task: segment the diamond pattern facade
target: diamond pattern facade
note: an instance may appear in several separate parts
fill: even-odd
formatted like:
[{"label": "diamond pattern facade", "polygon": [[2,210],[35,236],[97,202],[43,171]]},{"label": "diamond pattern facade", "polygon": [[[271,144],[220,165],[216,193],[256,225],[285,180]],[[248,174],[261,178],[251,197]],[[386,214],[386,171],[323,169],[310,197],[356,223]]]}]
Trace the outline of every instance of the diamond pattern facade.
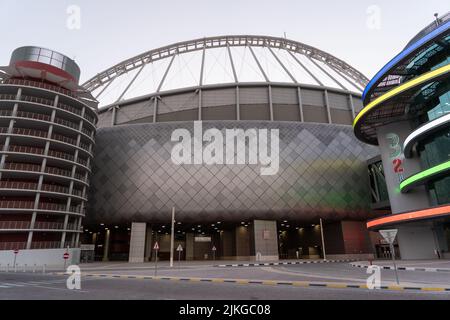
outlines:
[{"label": "diamond pattern facade", "polygon": [[167,222],[170,218],[171,207],[175,206],[177,210],[177,220],[186,222],[237,221],[256,219],[284,219],[302,221],[313,221],[321,217],[328,220],[341,220],[345,219],[364,220],[370,217],[370,195],[366,160],[377,154],[377,149],[363,144],[355,139],[351,126],[292,122],[242,121],[203,121],[203,129],[216,128],[223,132],[227,129],[279,129],[280,141],[280,168],[277,175],[269,176],[260,176],[260,165],[175,165],[171,159],[171,150],[175,143],[170,140],[173,130],[184,127],[193,134],[194,122],[174,122],[127,125],[98,129],[87,219],[87,223],[117,223],[134,221],[153,222]]}]

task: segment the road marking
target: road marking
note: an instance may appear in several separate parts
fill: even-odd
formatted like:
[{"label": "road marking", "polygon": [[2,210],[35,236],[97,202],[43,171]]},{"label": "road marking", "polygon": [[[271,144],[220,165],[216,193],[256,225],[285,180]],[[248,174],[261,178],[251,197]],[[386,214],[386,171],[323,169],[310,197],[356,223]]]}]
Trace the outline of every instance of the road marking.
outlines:
[{"label": "road marking", "polygon": [[[235,279],[211,278],[199,278],[177,277],[172,277],[164,276],[160,277],[120,275],[102,274],[92,274],[87,276],[115,279],[152,280],[181,281],[194,282],[201,283],[199,282],[219,283],[250,284],[286,286],[307,287],[316,287],[336,289],[361,289],[368,290],[368,287],[364,284],[354,284],[330,282],[318,282],[296,281],[266,280]],[[450,292],[450,288],[428,287],[413,287],[389,285],[391,286],[383,285],[380,289],[395,291],[401,291],[410,290],[432,292]],[[50,289],[60,289],[58,288],[43,287]],[[78,292],[84,292],[79,290],[78,290]]]}]

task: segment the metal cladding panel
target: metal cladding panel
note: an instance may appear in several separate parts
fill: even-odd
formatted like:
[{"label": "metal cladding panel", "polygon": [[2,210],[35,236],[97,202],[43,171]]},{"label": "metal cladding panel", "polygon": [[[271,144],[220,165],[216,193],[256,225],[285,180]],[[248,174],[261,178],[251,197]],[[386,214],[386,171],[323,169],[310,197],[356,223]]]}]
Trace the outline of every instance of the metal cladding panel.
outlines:
[{"label": "metal cladding panel", "polygon": [[249,88],[240,88],[239,92],[240,104],[266,104],[269,102],[269,98],[268,87],[253,87]]},{"label": "metal cladding panel", "polygon": [[273,107],[274,115],[274,120],[277,121],[300,121],[300,110],[298,105],[291,105],[293,104],[284,105],[274,104],[274,109]]},{"label": "metal cladding panel", "polygon": [[350,110],[346,110],[334,109],[332,108],[330,112],[332,121],[332,123],[338,124],[351,125],[353,120],[352,114]]},{"label": "metal cladding panel", "polygon": [[291,104],[298,105],[299,101],[298,96],[298,92],[297,88],[286,88],[272,87],[272,99],[274,104]]},{"label": "metal cladding panel", "polygon": [[109,127],[111,126],[112,116],[112,111],[106,111],[98,114],[98,119],[97,128]]},{"label": "metal cladding panel", "polygon": [[185,110],[192,109],[198,107],[198,94],[194,91],[188,93],[169,95],[171,96],[165,96],[161,97],[161,101],[158,102],[158,114],[167,113],[181,110]]},{"label": "metal cladding panel", "polygon": [[236,91],[235,87],[230,89],[210,90],[202,90],[202,106],[205,107],[223,106],[234,105],[236,104]]},{"label": "metal cladding panel", "polygon": [[128,105],[122,109],[118,109],[116,117],[116,124],[120,124],[125,123],[142,118],[146,117],[153,116],[154,108],[154,102],[151,100],[143,101]]},{"label": "metal cladding panel", "polygon": [[351,110],[350,102],[349,100],[349,96],[347,95],[328,92],[328,97],[330,105],[330,107],[336,109]]},{"label": "metal cladding panel", "polygon": [[302,95],[302,100],[303,104],[307,105],[318,106],[325,106],[324,90],[316,90],[302,89],[301,93]]},{"label": "metal cladding panel", "polygon": [[353,102],[354,108],[356,113],[359,113],[363,108],[363,104],[361,99],[359,98],[357,98],[353,97],[352,100],[353,98]]},{"label": "metal cladding panel", "polygon": [[226,128],[258,129],[279,129],[280,143],[280,167],[278,173],[272,176],[260,176],[261,165],[175,165],[171,159],[171,151],[174,143],[169,140],[174,129],[184,128],[193,133],[193,122],[164,123],[117,126],[98,130],[87,223],[114,223],[135,221],[162,222],[169,221],[171,206],[177,207],[177,221],[241,221],[245,219],[281,219],[315,221],[320,217],[329,220],[353,219],[364,220],[370,217],[370,195],[366,161],[377,154],[377,149],[363,144],[354,138],[351,126],[287,122],[249,121],[203,121],[203,130],[215,127],[224,133]]}]

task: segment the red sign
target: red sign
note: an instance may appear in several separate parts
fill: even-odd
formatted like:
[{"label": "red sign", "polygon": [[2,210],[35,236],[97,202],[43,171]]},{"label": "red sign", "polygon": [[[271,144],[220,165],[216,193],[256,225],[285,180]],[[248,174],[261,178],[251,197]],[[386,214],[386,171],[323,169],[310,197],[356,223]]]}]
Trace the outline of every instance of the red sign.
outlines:
[{"label": "red sign", "polygon": [[17,250],[16,248],[14,251],[14,255],[15,253],[17,255],[19,252],[18,248]]},{"label": "red sign", "polygon": [[66,254],[65,252],[63,256],[64,260],[67,260],[69,258],[69,254],[67,251]]},{"label": "red sign", "polygon": [[159,246],[158,242],[155,242],[155,244],[153,248],[155,250],[159,250]]}]

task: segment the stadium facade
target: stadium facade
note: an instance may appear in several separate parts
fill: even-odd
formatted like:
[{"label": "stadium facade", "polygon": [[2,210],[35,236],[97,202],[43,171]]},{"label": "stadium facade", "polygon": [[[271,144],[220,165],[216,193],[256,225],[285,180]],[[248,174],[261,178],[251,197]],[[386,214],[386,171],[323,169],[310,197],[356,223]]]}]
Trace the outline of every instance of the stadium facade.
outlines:
[{"label": "stadium facade", "polygon": [[[49,50],[28,47],[15,50],[9,66],[0,69],[1,145],[0,260],[10,261],[16,248],[22,263],[63,263],[61,252],[70,250],[73,261],[92,255],[98,260],[127,260],[136,262],[154,259],[153,245],[158,242],[160,260],[170,256],[171,216],[175,211],[174,247],[183,246],[182,259],[242,259],[319,258],[368,258],[383,251],[384,245],[376,232],[368,232],[366,222],[390,212],[391,185],[384,183],[384,166],[377,147],[370,145],[357,128],[369,96],[361,94],[370,80],[343,61],[316,48],[289,39],[263,36],[238,35],[204,38],[174,44],[149,51],[124,61],[100,73],[82,85],[78,85],[79,69],[72,60]],[[174,149],[183,136],[191,137],[188,158],[193,159],[192,163],[174,161]],[[208,161],[197,152],[205,151],[214,142],[226,163]],[[262,149],[269,159],[276,160],[276,170],[271,174],[262,174]],[[239,156],[239,137],[243,138],[244,155]],[[251,161],[251,150],[259,152],[259,161]],[[237,132],[235,141],[224,138],[232,131]],[[269,137],[266,144],[260,142],[265,133]]]},{"label": "stadium facade", "polygon": [[[103,71],[83,85],[101,102],[88,213],[85,225],[84,243],[95,243],[97,259],[127,259],[137,261],[152,259],[154,242],[159,242],[159,258],[168,258],[170,253],[171,211],[175,208],[175,249],[180,243],[183,248],[182,259],[251,259],[305,258],[321,256],[325,245],[327,257],[368,257],[373,251],[365,223],[368,218],[377,216],[372,211],[366,160],[376,155],[378,150],[357,141],[353,135],[351,124],[355,115],[361,108],[361,93],[368,80],[359,72],[344,62],[318,49],[288,39],[260,36],[226,36],[192,40],[149,51]],[[172,153],[175,143],[172,138],[173,132],[182,129],[194,138],[196,126],[202,126],[202,134],[215,130],[225,136],[228,131],[279,130],[279,165],[275,175],[261,175],[261,165],[247,161],[242,164],[173,163]],[[323,242],[320,227],[320,217],[323,225]],[[223,150],[229,147],[223,139]],[[203,148],[209,143],[202,141]]]},{"label": "stadium facade", "polygon": [[373,145],[379,145],[384,176],[392,213],[368,222],[368,228],[375,230],[391,228],[398,229],[398,245],[400,256],[404,259],[430,259],[448,256],[450,228],[450,170],[449,152],[450,148],[449,132],[450,126],[450,76],[450,12],[439,18],[416,35],[399,54],[378,72],[365,89],[363,96],[364,107],[354,121],[355,135],[363,142]]}]

